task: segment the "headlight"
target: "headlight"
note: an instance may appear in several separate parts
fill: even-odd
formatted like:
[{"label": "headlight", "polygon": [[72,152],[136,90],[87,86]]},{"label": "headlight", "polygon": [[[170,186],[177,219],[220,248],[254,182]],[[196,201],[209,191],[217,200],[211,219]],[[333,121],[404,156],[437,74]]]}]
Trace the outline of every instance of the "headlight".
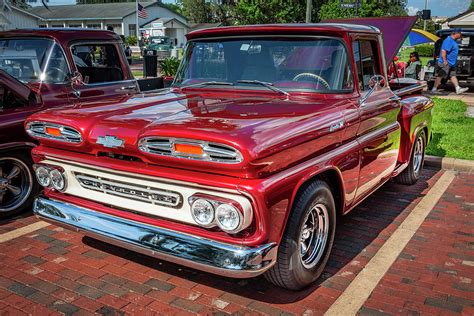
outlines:
[{"label": "headlight", "polygon": [[237,208],[232,205],[228,204],[222,204],[217,207],[216,212],[216,218],[218,226],[223,230],[227,232],[231,232],[236,230],[240,226],[241,220],[241,213]]},{"label": "headlight", "polygon": [[51,183],[54,188],[59,191],[63,191],[64,190],[66,185],[66,181],[63,175],[60,171],[56,169],[52,169],[49,174],[50,175]]},{"label": "headlight", "polygon": [[50,170],[43,166],[39,166],[35,169],[35,173],[39,184],[44,187],[48,187],[51,183],[51,180],[49,171]]},{"label": "headlight", "polygon": [[191,210],[192,216],[196,223],[203,226],[207,226],[211,225],[214,221],[214,207],[209,201],[199,198],[201,199],[196,199],[191,205]]}]

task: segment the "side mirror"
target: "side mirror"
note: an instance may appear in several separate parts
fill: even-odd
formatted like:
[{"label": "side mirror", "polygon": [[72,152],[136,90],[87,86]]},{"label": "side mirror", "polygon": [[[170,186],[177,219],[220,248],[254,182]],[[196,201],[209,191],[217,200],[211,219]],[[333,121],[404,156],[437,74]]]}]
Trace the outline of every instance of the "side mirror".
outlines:
[{"label": "side mirror", "polygon": [[377,90],[382,87],[385,86],[385,78],[381,75],[375,75],[371,77],[368,83],[369,88],[373,90]]},{"label": "side mirror", "polygon": [[378,90],[385,86],[385,77],[381,75],[375,75],[370,78],[370,79],[368,83],[369,90],[367,90],[365,94],[359,99],[359,105],[362,107],[373,92]]},{"label": "side mirror", "polygon": [[68,80],[73,84],[81,84],[83,82],[83,78],[81,73],[77,71],[75,71],[73,72],[68,74]]}]

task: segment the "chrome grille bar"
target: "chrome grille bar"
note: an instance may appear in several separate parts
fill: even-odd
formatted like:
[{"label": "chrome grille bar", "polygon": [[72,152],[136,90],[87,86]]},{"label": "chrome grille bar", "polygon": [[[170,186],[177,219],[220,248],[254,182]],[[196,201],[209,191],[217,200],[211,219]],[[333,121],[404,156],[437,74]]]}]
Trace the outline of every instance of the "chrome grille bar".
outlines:
[{"label": "chrome grille bar", "polygon": [[183,199],[180,193],[171,191],[163,190],[156,188],[118,181],[96,176],[79,173],[73,173],[76,179],[83,188],[100,192],[110,195],[118,196],[129,199],[167,207],[178,208],[181,206]]}]

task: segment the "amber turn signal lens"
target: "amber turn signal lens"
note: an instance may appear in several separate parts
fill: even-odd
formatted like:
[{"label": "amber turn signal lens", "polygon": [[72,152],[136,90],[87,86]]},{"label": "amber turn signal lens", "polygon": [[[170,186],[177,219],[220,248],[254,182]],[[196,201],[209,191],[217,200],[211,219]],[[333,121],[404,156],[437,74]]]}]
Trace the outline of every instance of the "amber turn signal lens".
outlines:
[{"label": "amber turn signal lens", "polygon": [[177,152],[186,154],[197,155],[202,155],[205,153],[204,152],[201,146],[188,144],[181,144],[178,143],[174,144],[174,150]]},{"label": "amber turn signal lens", "polygon": [[59,137],[62,136],[61,130],[59,128],[53,127],[46,127],[45,130],[46,134],[53,136]]}]

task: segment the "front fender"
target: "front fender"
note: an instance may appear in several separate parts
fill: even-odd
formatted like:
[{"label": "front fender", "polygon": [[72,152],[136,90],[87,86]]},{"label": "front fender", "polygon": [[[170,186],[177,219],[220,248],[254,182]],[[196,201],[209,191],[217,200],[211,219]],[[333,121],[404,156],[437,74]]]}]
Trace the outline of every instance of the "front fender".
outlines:
[{"label": "front fender", "polygon": [[14,150],[28,150],[33,148],[37,145],[31,142],[11,142],[9,143],[0,144],[0,153],[3,152]]}]

